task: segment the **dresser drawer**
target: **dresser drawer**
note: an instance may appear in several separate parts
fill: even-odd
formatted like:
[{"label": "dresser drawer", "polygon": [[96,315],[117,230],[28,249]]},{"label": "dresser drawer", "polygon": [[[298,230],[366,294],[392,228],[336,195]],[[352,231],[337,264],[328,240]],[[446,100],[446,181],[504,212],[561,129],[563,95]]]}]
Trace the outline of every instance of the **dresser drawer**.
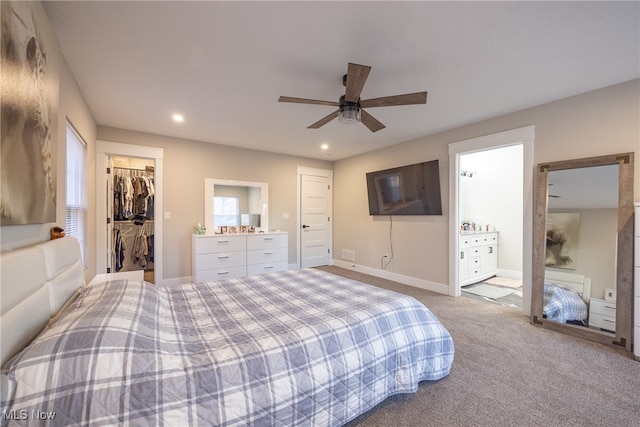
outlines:
[{"label": "dresser drawer", "polygon": [[600,328],[612,331],[615,331],[616,324],[615,317],[605,316],[598,314],[592,312],[589,317],[589,326],[592,327]]},{"label": "dresser drawer", "polygon": [[216,253],[204,253],[196,255],[197,271],[216,269],[230,267],[245,266],[246,264],[245,252],[218,252]]},{"label": "dresser drawer", "polygon": [[[636,296],[635,299],[635,304],[634,308],[635,316],[634,314],[635,319],[634,324],[636,328],[640,328],[640,296]],[[635,344],[636,345],[640,347],[640,341],[636,341]]]},{"label": "dresser drawer", "polygon": [[284,247],[278,247],[276,248],[268,248],[255,250],[251,250],[247,251],[247,264],[250,265],[270,263],[277,262],[286,262],[288,257],[288,248]]},{"label": "dresser drawer", "polygon": [[472,247],[480,245],[483,239],[482,238],[480,234],[470,234],[468,235],[462,235],[459,240],[460,249],[461,248],[465,248]]},{"label": "dresser drawer", "polygon": [[240,267],[234,267],[218,269],[198,271],[195,276],[194,281],[198,282],[203,281],[212,281],[228,279],[233,278],[242,277],[246,275],[246,269],[245,265]]},{"label": "dresser drawer", "polygon": [[607,301],[599,299],[592,298],[590,301],[590,313],[600,315],[613,317],[615,320],[616,314],[616,303],[613,301]]},{"label": "dresser drawer", "polygon": [[484,245],[497,244],[498,242],[498,232],[492,232],[489,233],[464,234],[460,236],[459,243],[461,249],[464,248],[480,246]]},{"label": "dresser drawer", "polygon": [[256,234],[254,235],[247,235],[247,250],[265,249],[269,248],[288,247],[287,234]]},{"label": "dresser drawer", "polygon": [[487,233],[482,235],[481,236],[481,243],[484,244],[494,244],[498,243],[498,233]]},{"label": "dresser drawer", "polygon": [[248,276],[261,274],[272,272],[281,271],[287,270],[288,266],[286,261],[278,262],[262,264],[252,265],[247,266],[247,272]]},{"label": "dresser drawer", "polygon": [[242,251],[246,250],[246,238],[243,236],[214,236],[210,237],[199,237],[195,238],[194,243],[195,253],[198,254],[223,252],[238,251]]}]

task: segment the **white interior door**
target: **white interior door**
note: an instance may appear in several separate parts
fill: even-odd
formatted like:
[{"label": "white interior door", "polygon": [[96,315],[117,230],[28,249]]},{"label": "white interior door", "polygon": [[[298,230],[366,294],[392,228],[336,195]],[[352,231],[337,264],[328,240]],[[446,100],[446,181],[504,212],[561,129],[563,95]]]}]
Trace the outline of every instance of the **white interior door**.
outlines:
[{"label": "white interior door", "polygon": [[113,263],[114,259],[113,254],[113,220],[114,222],[113,213],[114,194],[113,183],[113,176],[111,172],[113,171],[113,161],[112,156],[108,155],[106,156],[108,168],[108,172],[105,177],[106,193],[106,203],[107,209],[106,213],[107,217],[107,221],[106,225],[107,229],[107,238],[106,240],[107,248],[105,265],[107,266],[107,272],[116,272]]},{"label": "white interior door", "polygon": [[325,176],[301,175],[300,215],[301,227],[301,268],[329,265],[331,261],[331,204],[332,200],[331,193],[331,178]]}]

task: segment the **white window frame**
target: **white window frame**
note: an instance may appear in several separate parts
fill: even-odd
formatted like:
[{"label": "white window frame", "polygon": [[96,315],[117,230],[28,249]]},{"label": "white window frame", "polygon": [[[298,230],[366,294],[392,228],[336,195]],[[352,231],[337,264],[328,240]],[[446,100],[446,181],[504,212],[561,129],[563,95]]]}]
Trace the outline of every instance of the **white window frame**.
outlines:
[{"label": "white window frame", "polygon": [[87,144],[70,122],[67,120],[66,133],[66,166],[65,235],[74,237],[79,241],[83,265],[86,270],[87,264],[87,201]]}]

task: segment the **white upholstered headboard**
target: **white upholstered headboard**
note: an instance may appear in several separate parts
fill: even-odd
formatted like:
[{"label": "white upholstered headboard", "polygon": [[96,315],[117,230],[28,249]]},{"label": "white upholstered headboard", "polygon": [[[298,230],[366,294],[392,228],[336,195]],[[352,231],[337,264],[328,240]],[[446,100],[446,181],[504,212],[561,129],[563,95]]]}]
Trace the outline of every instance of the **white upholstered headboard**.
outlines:
[{"label": "white upholstered headboard", "polygon": [[590,300],[591,288],[591,280],[590,278],[580,274],[566,272],[562,272],[554,270],[546,269],[545,272],[545,283],[553,283],[570,287],[582,296],[583,300],[588,304]]},{"label": "white upholstered headboard", "polygon": [[2,253],[0,259],[1,264],[0,273],[0,366],[31,342],[36,335],[43,329],[51,317],[55,315],[75,292],[85,284],[83,268],[78,241],[71,237],[64,237],[24,248]]}]

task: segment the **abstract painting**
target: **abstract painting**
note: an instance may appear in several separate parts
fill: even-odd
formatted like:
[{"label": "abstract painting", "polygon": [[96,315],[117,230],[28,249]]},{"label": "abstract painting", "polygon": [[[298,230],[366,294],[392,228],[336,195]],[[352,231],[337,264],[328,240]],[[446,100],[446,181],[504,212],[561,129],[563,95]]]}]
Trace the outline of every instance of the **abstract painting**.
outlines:
[{"label": "abstract painting", "polygon": [[578,258],[579,230],[580,230],[580,213],[549,213],[547,218],[546,247],[546,253],[545,266],[552,267],[575,270]]},{"label": "abstract painting", "polygon": [[59,71],[58,62],[59,52],[57,42],[41,4],[37,2],[23,2],[1,1],[1,44],[0,49],[1,89],[0,192],[0,225],[42,224],[56,221],[56,145],[58,126]]}]

